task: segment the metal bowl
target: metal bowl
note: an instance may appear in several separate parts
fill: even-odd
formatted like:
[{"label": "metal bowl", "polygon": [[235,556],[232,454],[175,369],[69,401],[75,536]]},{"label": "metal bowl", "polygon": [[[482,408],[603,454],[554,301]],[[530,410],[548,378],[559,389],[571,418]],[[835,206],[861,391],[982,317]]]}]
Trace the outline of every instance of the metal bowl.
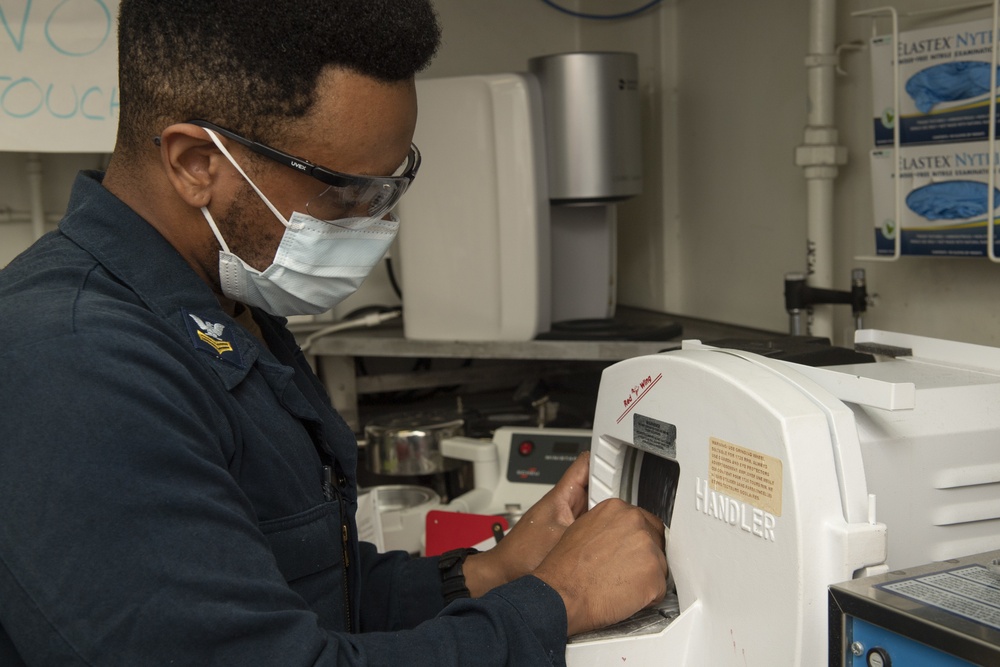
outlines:
[{"label": "metal bowl", "polygon": [[441,441],[447,438],[464,435],[464,420],[453,415],[430,413],[418,413],[390,418],[383,424],[375,423],[365,426],[366,454],[369,470],[377,474],[406,476],[432,474],[449,471],[458,467],[459,463],[446,460],[441,453]]}]

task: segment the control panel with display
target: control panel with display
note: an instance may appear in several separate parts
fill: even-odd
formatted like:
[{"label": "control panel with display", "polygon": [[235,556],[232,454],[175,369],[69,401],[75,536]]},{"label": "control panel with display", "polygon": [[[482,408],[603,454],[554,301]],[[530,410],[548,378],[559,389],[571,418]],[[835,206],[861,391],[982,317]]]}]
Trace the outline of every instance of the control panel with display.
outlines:
[{"label": "control panel with display", "polygon": [[511,433],[507,473],[507,481],[514,483],[528,483],[554,485],[578,456],[590,448],[590,435],[583,433],[546,433],[542,430]]}]

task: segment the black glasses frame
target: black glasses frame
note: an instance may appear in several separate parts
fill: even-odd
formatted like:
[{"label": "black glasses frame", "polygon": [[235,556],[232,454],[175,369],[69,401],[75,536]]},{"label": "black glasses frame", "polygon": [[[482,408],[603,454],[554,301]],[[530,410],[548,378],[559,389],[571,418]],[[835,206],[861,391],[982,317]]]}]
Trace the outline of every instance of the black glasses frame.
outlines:
[{"label": "black glasses frame", "polygon": [[421,162],[421,156],[416,144],[411,144],[404,173],[398,176],[385,177],[356,175],[343,173],[314,164],[304,159],[284,152],[261,143],[250,140],[211,122],[202,120],[188,120],[189,124],[211,130],[244,146],[253,152],[305,174],[329,186],[340,187],[363,186],[375,183],[398,183],[405,180],[406,189],[414,179]]}]

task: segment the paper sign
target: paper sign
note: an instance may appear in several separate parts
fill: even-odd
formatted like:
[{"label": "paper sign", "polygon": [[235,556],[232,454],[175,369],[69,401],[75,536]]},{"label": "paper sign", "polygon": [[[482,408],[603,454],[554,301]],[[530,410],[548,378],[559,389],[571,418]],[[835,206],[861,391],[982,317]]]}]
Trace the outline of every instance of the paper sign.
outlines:
[{"label": "paper sign", "polygon": [[0,151],[76,152],[110,152],[114,146],[119,108],[117,73],[117,17],[119,0],[0,0]]}]

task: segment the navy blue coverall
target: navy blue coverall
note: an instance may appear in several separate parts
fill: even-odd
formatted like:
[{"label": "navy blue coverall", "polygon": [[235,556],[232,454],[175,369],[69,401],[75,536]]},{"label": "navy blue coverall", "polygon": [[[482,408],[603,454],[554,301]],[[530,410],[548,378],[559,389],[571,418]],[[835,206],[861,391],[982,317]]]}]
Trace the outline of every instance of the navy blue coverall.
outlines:
[{"label": "navy blue coverall", "polygon": [[[564,664],[566,614],[559,594],[535,577],[522,577],[478,599],[444,605],[435,558],[414,559],[401,552],[380,554],[356,537],[356,442],[280,319],[253,311],[267,345],[223,312],[211,289],[152,226],[101,186],[99,172],[79,175],[63,222],[0,273],[0,665],[415,665]],[[324,465],[330,467],[332,484],[324,484]]]}]

